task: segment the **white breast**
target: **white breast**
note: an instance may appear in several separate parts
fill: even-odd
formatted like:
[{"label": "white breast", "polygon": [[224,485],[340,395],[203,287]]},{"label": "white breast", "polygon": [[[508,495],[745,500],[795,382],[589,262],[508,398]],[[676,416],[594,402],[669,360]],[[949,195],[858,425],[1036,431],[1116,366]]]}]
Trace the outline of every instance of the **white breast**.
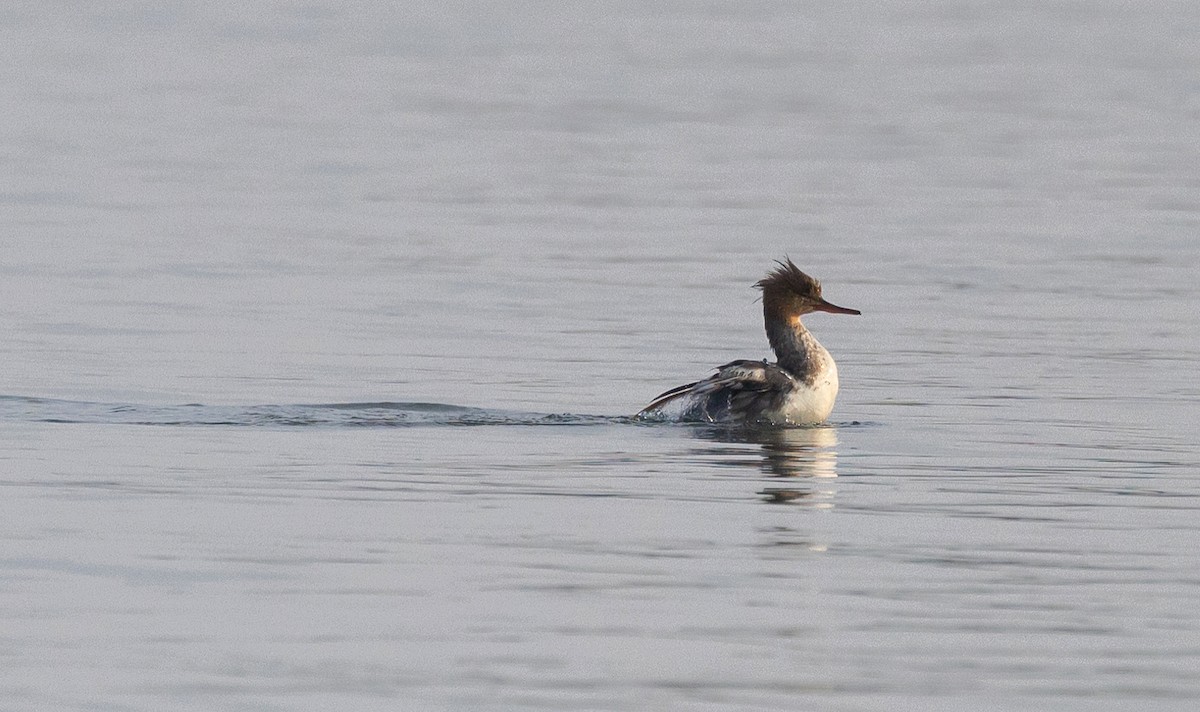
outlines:
[{"label": "white breast", "polygon": [[798,386],[788,397],[780,413],[771,419],[778,419],[791,424],[816,424],[825,421],[833,410],[839,386],[837,367],[828,351],[818,345],[820,356],[823,362],[811,386],[802,382]]}]

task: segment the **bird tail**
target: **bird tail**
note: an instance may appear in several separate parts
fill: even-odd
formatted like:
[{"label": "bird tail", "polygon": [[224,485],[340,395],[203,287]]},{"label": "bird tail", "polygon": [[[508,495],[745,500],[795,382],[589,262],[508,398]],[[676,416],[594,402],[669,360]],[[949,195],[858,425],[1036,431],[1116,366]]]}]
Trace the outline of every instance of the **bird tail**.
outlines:
[{"label": "bird tail", "polygon": [[687,394],[701,382],[697,381],[670,389],[654,398],[651,403],[641,410],[636,417],[646,417],[654,414],[664,406],[677,398]]}]

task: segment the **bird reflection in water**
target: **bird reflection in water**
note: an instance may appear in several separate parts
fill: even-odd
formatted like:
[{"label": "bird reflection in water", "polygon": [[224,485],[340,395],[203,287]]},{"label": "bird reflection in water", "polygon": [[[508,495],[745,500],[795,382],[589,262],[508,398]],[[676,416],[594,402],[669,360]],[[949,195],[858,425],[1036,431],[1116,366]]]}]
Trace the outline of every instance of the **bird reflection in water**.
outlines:
[{"label": "bird reflection in water", "polygon": [[[697,434],[706,439],[729,444],[753,444],[761,447],[761,455],[757,463],[764,472],[773,478],[787,478],[791,480],[786,487],[768,487],[759,492],[766,502],[802,504],[816,508],[831,508],[834,491],[828,480],[837,476],[837,429],[828,425],[813,427],[729,428],[699,428]],[[748,464],[743,456],[736,462],[725,462],[740,467]],[[745,455],[745,450],[739,450],[739,455]],[[823,482],[825,486],[817,486],[817,482]]]}]

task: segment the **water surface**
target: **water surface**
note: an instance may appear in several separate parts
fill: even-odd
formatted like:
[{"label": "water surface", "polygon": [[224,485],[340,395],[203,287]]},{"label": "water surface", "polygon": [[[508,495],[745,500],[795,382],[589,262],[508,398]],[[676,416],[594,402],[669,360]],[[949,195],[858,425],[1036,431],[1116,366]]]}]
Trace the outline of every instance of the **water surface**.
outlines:
[{"label": "water surface", "polygon": [[[131,2],[84,8],[18,4],[1,12],[0,236],[0,694],[9,709],[1012,709],[1191,709],[1200,695],[1200,489],[1197,421],[1200,171],[1197,9],[1178,3],[1000,6],[893,3],[820,7],[758,1],[723,9],[685,3],[465,4],[148,5]],[[783,254],[825,282],[825,296],[864,316],[812,315],[808,325],[838,360],[843,389],[831,422],[820,428],[750,430],[633,421],[650,397],[733,359],[768,356],[752,284]]]}]

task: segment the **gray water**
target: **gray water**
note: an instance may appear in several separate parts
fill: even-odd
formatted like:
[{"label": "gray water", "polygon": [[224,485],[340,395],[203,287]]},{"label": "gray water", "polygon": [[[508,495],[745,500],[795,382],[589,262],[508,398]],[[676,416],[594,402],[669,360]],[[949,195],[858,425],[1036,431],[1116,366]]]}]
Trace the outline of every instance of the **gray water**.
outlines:
[{"label": "gray water", "polygon": [[[0,710],[864,710],[1193,709],[1200,696],[1200,428],[1196,417],[1200,251],[1200,6],[1188,3],[344,3],[8,3],[0,14]],[[768,356],[752,283],[785,254],[825,283],[825,297],[864,316],[812,315],[807,323],[839,362],[843,392],[827,427],[753,431],[631,421],[650,397],[732,359]]]}]

